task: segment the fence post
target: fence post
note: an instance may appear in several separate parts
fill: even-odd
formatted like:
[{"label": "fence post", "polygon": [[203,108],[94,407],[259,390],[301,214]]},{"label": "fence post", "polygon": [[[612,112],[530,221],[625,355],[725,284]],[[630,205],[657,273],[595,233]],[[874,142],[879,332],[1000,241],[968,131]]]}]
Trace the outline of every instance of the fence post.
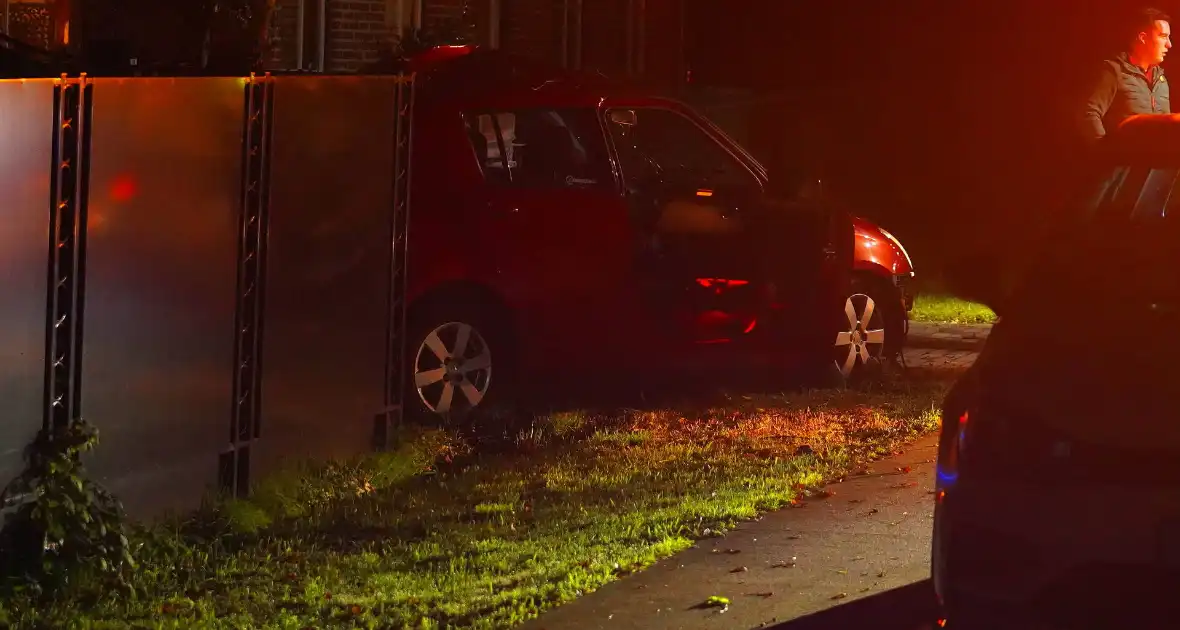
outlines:
[{"label": "fence post", "polygon": [[269,219],[269,159],[272,128],[273,82],[269,73],[260,78],[252,74],[245,82],[242,169],[242,188],[239,215],[239,237],[237,263],[237,288],[234,339],[234,353],[229,446],[221,455],[219,463],[219,487],[233,496],[245,496],[249,493],[250,447],[261,435],[263,322],[265,309],[266,248]]},{"label": "fence post", "polygon": [[407,361],[406,354],[408,243],[411,200],[413,137],[412,129],[414,105],[415,75],[399,75],[396,79],[394,108],[395,122],[393,190],[390,223],[390,257],[387,322],[387,334],[384,408],[375,418],[373,441],[375,450],[385,450],[391,445],[394,431],[401,426],[404,418]]},{"label": "fence post", "polygon": [[53,116],[55,127],[52,147],[50,225],[48,264],[45,387],[43,426],[49,431],[67,426],[81,418],[81,380],[88,188],[89,182],[90,126],[92,116],[92,86],[85,75],[72,79],[63,74],[55,87]]}]

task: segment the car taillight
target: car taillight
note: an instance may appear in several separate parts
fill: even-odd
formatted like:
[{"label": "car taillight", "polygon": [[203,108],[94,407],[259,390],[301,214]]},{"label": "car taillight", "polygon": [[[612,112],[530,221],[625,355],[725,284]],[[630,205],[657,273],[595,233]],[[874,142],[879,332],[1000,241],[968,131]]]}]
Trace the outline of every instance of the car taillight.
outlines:
[{"label": "car taillight", "polygon": [[966,437],[966,431],[970,418],[970,411],[964,411],[959,414],[951,414],[949,419],[944,418],[939,443],[939,449],[937,466],[936,495],[937,500],[941,501],[947,489],[951,488],[957,482],[960,469],[960,458]]}]

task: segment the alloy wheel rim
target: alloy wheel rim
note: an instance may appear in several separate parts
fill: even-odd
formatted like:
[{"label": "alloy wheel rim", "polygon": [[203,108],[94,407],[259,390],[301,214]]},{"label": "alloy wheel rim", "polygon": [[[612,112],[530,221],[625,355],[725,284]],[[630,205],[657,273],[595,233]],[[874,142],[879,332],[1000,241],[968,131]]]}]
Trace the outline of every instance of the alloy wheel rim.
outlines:
[{"label": "alloy wheel rim", "polygon": [[491,382],[492,359],[490,349],[481,334],[471,325],[461,322],[448,322],[437,327],[426,335],[417,350],[413,364],[414,386],[423,404],[429,411],[441,415],[447,415],[463,409],[474,409],[484,400]]},{"label": "alloy wheel rim", "polygon": [[835,342],[836,361],[842,374],[846,378],[852,374],[858,364],[863,364],[882,356],[886,337],[882,313],[878,311],[874,300],[866,294],[854,294],[845,301],[844,311],[846,328],[837,334]]}]

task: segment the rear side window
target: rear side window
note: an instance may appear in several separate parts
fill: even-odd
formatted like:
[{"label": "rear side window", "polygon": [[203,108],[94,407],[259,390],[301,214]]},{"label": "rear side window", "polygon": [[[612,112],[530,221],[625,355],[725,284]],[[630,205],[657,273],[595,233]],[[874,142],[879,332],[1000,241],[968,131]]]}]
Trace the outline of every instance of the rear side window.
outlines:
[{"label": "rear side window", "polygon": [[503,111],[469,112],[464,116],[468,137],[485,178],[490,183],[504,186],[541,189],[614,189],[613,178],[602,129],[593,109],[523,109]]}]

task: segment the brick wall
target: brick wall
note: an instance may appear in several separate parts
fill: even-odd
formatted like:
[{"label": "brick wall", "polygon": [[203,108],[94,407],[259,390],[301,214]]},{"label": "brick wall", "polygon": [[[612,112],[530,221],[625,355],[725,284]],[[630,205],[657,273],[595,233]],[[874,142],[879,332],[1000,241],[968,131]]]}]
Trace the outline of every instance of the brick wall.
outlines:
[{"label": "brick wall", "polygon": [[[296,60],[297,0],[276,0],[270,17],[269,32],[271,50],[266,63],[267,69],[297,69]],[[305,57],[304,62],[305,66],[311,61]]]},{"label": "brick wall", "polygon": [[328,72],[350,72],[376,60],[384,47],[389,46],[394,35],[386,17],[387,5],[386,0],[328,0],[328,27],[326,64]]},{"label": "brick wall", "polygon": [[[387,20],[387,11],[392,11],[396,4],[393,0],[327,0],[327,10],[325,48],[325,70],[330,73],[351,72],[376,59],[383,47],[390,45],[394,35],[392,26],[395,22],[391,15]],[[268,70],[297,70],[298,28],[298,0],[276,0],[270,26],[270,38],[271,50],[268,56]],[[315,0],[305,0],[304,13],[304,49],[303,69],[314,69],[318,60],[317,37],[319,3]]]},{"label": "brick wall", "polygon": [[[396,38],[398,0],[327,0],[328,11],[325,60],[327,72],[351,72],[374,60],[382,48],[391,44]],[[271,18],[269,68],[274,69],[296,69],[298,0],[276,0],[276,9]],[[422,24],[425,29],[462,19],[465,7],[470,3],[470,17],[481,25],[473,35],[482,43],[486,43],[488,7],[488,0],[422,0]],[[317,0],[305,0],[305,17],[304,68],[314,68],[316,57]],[[406,15],[406,27],[412,27],[411,16]],[[405,0],[405,8],[411,8],[414,0]]]},{"label": "brick wall", "polygon": [[[480,5],[488,5],[487,0],[423,0],[422,15],[423,26],[428,27],[434,24],[462,19],[465,6],[470,4],[473,11],[478,9]],[[486,10],[482,13],[486,15]]]}]

